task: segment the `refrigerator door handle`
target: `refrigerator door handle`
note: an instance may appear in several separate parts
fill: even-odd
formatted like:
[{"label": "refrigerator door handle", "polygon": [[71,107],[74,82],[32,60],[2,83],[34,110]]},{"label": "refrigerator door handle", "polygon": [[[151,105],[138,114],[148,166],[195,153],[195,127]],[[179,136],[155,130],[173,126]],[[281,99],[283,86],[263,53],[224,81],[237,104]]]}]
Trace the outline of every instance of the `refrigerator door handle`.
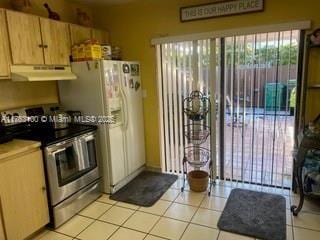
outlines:
[{"label": "refrigerator door handle", "polygon": [[123,90],[123,89],[120,90],[122,98],[124,105],[122,109],[123,109],[124,117],[124,125],[123,123],[124,129],[127,129],[128,125],[128,108],[127,99],[125,94]]}]

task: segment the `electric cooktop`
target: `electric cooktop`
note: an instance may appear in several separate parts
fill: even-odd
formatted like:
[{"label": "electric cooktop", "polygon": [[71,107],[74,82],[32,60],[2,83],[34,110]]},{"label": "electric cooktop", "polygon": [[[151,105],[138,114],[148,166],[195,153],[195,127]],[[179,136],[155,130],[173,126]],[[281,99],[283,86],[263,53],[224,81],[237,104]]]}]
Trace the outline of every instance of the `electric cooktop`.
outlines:
[{"label": "electric cooktop", "polygon": [[[48,122],[34,121],[28,120],[24,120],[24,116],[28,117],[37,116],[37,119],[41,119],[41,116],[45,116],[44,111],[40,106],[39,108],[21,109],[11,111],[1,112],[0,139],[0,143],[7,142],[15,138],[18,139],[32,140],[41,142],[43,147],[67,140],[74,137],[90,132],[97,130],[97,126],[82,124],[69,124],[69,127],[64,129],[54,129],[53,124]],[[21,122],[9,121],[15,118],[21,120]]]},{"label": "electric cooktop", "polygon": [[40,141],[42,144],[42,146],[46,146],[70,139],[77,136],[93,131],[94,131],[98,128],[96,126],[86,125],[75,124],[71,124],[68,128],[62,129],[57,130],[52,128],[38,128],[32,127],[26,131],[17,135],[16,138],[29,140]]}]

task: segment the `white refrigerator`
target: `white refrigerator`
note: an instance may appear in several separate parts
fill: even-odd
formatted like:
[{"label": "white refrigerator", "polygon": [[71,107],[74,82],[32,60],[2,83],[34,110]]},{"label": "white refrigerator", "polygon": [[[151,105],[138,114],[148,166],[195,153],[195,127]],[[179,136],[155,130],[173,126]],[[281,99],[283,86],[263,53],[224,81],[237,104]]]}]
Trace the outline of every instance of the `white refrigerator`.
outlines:
[{"label": "white refrigerator", "polygon": [[[77,75],[78,79],[73,81],[69,81],[59,82],[60,103],[66,110],[81,111],[85,123],[96,123],[99,129],[98,156],[103,182],[103,192],[109,193],[113,193],[117,191],[136,176],[144,169],[145,163],[144,119],[143,118],[143,105],[140,74],[140,66],[138,62],[108,61],[103,60],[74,63],[72,65],[72,71]],[[105,123],[111,116],[114,121],[113,123]]]}]

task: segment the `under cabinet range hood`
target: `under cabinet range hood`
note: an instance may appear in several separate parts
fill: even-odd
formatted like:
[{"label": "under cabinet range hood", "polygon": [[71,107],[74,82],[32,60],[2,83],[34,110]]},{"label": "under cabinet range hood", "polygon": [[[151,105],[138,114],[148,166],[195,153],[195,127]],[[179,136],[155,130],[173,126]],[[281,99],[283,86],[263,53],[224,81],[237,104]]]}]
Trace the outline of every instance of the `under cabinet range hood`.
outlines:
[{"label": "under cabinet range hood", "polygon": [[69,66],[34,66],[18,65],[15,65],[11,66],[11,77],[12,81],[22,81],[26,82],[27,81],[31,82],[48,81],[69,80],[73,80],[77,79],[77,76],[71,71],[71,67]]}]

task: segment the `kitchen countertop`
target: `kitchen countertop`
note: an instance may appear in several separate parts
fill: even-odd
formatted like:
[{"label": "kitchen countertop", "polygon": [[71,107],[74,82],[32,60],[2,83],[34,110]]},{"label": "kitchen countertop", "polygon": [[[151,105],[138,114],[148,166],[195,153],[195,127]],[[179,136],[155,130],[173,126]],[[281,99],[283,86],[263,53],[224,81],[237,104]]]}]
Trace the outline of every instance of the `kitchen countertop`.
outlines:
[{"label": "kitchen countertop", "polygon": [[2,144],[0,144],[0,160],[22,153],[33,149],[38,148],[42,145],[41,144],[40,142],[26,140],[22,140],[14,139],[15,140]]}]

